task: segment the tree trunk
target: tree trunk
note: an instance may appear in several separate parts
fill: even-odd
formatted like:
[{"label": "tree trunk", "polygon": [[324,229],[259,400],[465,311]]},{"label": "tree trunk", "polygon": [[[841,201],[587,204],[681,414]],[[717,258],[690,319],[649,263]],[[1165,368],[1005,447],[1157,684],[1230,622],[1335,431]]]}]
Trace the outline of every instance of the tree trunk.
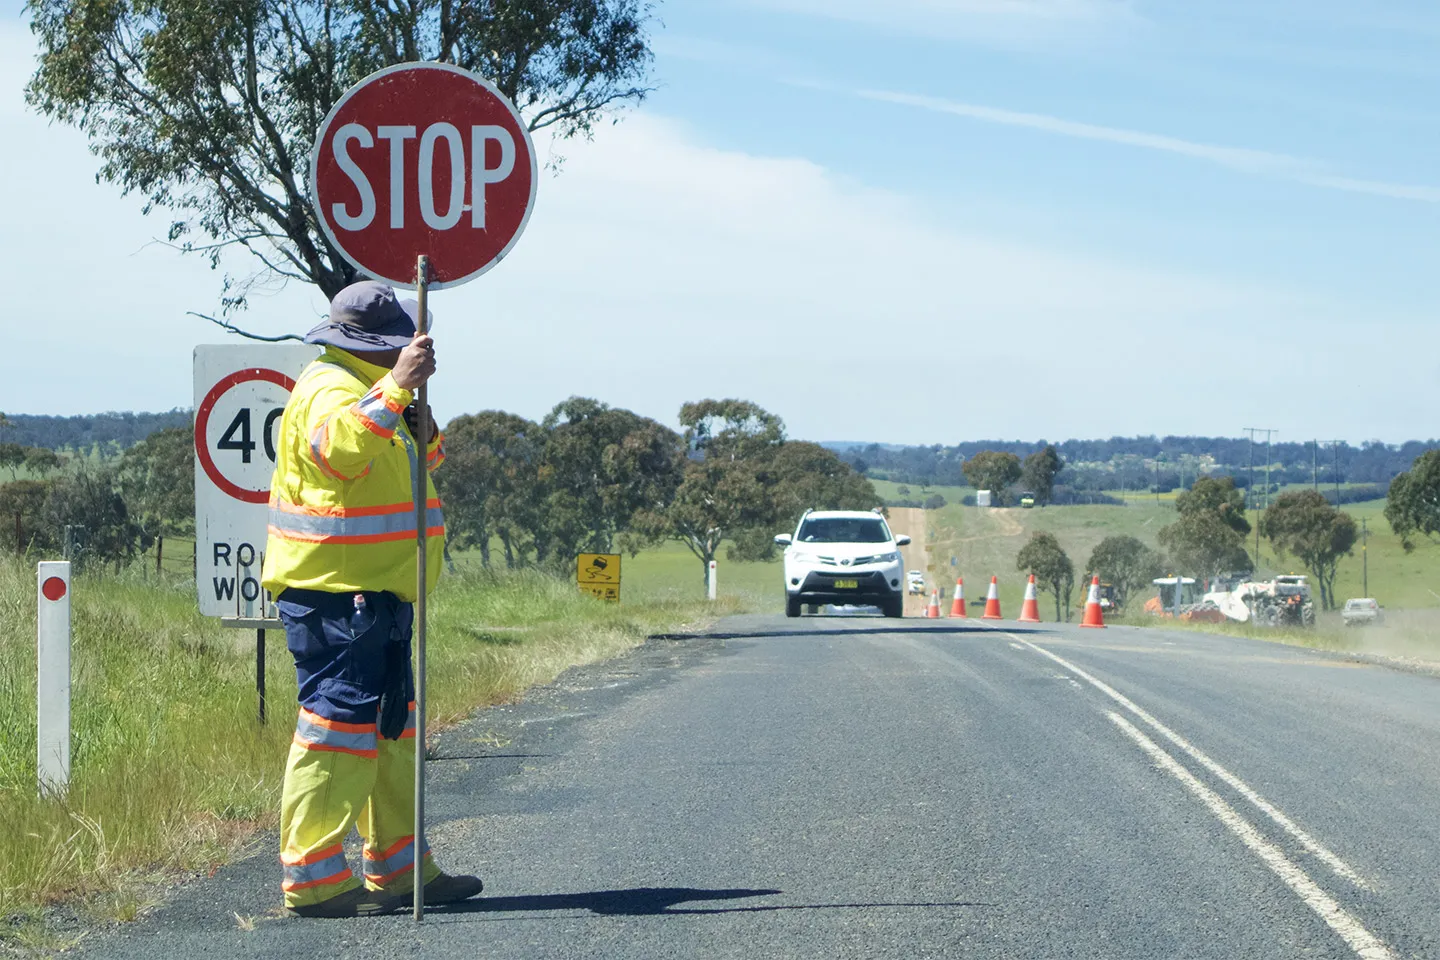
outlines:
[{"label": "tree trunk", "polygon": [[502,543],[507,569],[513,570],[516,565],[516,561],[510,538],[507,534],[503,533],[500,536]]},{"label": "tree trunk", "polygon": [[479,542],[482,564],[485,569],[491,568],[491,558],[488,531],[482,533]]},{"label": "tree trunk", "polygon": [[450,550],[450,543],[447,536],[443,542],[442,551],[447,570],[453,576],[455,572],[455,565]]}]

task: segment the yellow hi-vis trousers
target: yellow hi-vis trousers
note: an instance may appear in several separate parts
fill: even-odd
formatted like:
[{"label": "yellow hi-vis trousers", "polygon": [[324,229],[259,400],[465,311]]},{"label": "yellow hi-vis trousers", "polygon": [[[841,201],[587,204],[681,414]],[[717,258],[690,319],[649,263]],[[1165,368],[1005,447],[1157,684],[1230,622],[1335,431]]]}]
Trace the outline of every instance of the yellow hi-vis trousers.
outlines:
[{"label": "yellow hi-vis trousers", "polygon": [[[345,723],[328,719],[302,707],[287,762],[281,804],[281,856],[285,904],[292,907],[315,904],[357,887],[361,881],[351,872],[342,844],[353,825],[365,841],[363,856],[364,883],[368,887],[397,893],[413,889],[415,848],[414,819],[415,707],[411,702],[408,724],[400,740],[379,739],[376,724]],[[426,883],[440,874],[425,843],[423,851],[423,875]]]}]

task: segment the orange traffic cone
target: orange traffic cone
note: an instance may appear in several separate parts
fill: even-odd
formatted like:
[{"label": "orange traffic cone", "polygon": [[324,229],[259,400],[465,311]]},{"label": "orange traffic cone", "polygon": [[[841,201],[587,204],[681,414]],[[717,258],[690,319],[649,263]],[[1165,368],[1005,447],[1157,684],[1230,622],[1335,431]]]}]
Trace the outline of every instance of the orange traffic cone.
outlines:
[{"label": "orange traffic cone", "polygon": [[998,596],[998,585],[996,576],[992,576],[987,596],[985,609],[982,619],[998,620],[1002,619],[1000,602]]},{"label": "orange traffic cone", "polygon": [[1022,610],[1018,618],[1018,622],[1040,622],[1038,603],[1035,581],[1035,576],[1031,574],[1028,581],[1022,605]]},{"label": "orange traffic cone", "polygon": [[932,595],[926,613],[926,618],[941,618],[938,595],[938,587],[932,591]]},{"label": "orange traffic cone", "polygon": [[967,615],[965,604],[963,588],[963,578],[957,578],[955,592],[950,615],[953,618],[965,618]]},{"label": "orange traffic cone", "polygon": [[1092,578],[1081,627],[1103,628],[1107,625],[1103,621],[1103,614],[1099,600],[1099,585],[1098,574]]}]

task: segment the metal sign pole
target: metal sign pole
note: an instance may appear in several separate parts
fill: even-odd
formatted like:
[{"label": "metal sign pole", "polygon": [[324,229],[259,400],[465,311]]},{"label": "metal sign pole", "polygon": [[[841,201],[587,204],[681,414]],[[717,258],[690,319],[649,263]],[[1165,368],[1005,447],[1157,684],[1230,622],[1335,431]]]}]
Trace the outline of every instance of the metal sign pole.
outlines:
[{"label": "metal sign pole", "polygon": [[[428,461],[425,456],[429,441],[428,384],[423,382],[418,389],[416,400],[417,446],[412,479],[414,493],[417,536],[417,598],[414,618],[416,715],[413,856],[414,893],[413,898],[414,919],[418,922],[423,919],[424,905],[423,856],[425,848],[424,827],[426,728],[426,673]],[[419,254],[417,261],[417,333],[428,334],[428,256]]]},{"label": "metal sign pole", "polygon": [[265,628],[258,628],[256,634],[256,686],[258,697],[258,721],[261,726],[266,725],[266,677],[265,651],[266,633]]}]

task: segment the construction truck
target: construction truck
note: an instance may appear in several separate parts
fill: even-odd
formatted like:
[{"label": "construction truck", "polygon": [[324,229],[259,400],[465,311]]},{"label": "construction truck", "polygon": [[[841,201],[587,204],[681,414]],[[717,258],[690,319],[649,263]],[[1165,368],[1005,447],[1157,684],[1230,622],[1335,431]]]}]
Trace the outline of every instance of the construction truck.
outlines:
[{"label": "construction truck", "polygon": [[1098,599],[1103,615],[1108,618],[1119,614],[1122,602],[1118,592],[1113,584],[1102,581],[1098,586]]},{"label": "construction truck", "polygon": [[1314,628],[1316,616],[1313,597],[1306,575],[1277,575],[1271,581],[1249,581],[1239,584],[1228,590],[1217,590],[1206,594],[1203,602],[1213,606],[1229,619],[1241,622],[1250,622],[1263,627],[1288,627]]},{"label": "construction truck", "polygon": [[1226,618],[1213,607],[1202,599],[1197,581],[1188,577],[1155,578],[1152,582],[1157,589],[1157,595],[1146,601],[1143,609],[1152,615],[1189,621],[1217,622]]}]

